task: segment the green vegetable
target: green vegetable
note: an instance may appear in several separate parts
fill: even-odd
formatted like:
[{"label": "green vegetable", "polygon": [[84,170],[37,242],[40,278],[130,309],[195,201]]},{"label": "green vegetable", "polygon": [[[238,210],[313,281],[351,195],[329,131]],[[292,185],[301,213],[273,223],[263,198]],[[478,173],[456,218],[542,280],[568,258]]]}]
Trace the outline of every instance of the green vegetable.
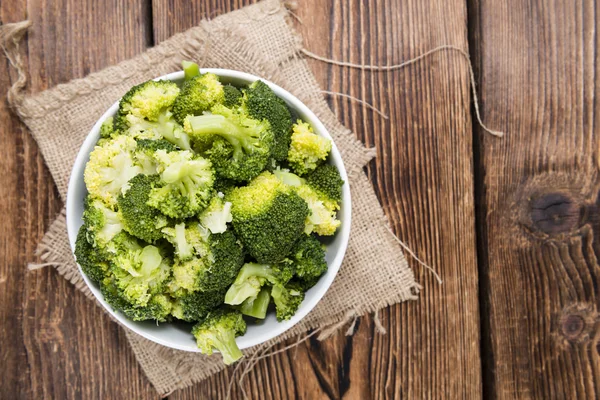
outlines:
[{"label": "green vegetable", "polygon": [[184,76],[186,81],[190,80],[195,77],[199,75],[200,75],[200,70],[198,64],[188,61],[184,60],[183,62],[182,60],[182,67],[184,71]]},{"label": "green vegetable", "polygon": [[241,104],[242,97],[242,93],[239,89],[234,86],[230,85],[226,85],[223,87],[224,91],[224,99],[223,103],[226,107],[231,108],[238,106]]},{"label": "green vegetable", "polygon": [[89,195],[85,200],[83,218],[87,239],[93,246],[103,250],[111,240],[123,230],[123,224],[117,212],[103,202]]},{"label": "green vegetable", "polygon": [[272,174],[268,172],[264,172],[245,187],[236,188],[225,198],[232,203],[233,227],[249,254],[260,263],[275,263],[280,261],[288,255],[295,243],[304,232],[306,219],[309,214],[309,209],[305,201],[293,191],[291,187],[282,183]]},{"label": "green vegetable", "polygon": [[264,287],[258,294],[255,298],[251,298],[244,301],[240,307],[240,312],[244,315],[260,319],[265,319],[267,311],[270,301],[271,297],[270,292],[270,288]]},{"label": "green vegetable", "polygon": [[332,165],[325,164],[316,168],[313,172],[306,176],[306,183],[318,193],[320,199],[331,209],[339,209],[342,198],[342,187],[344,183],[336,167]]},{"label": "green vegetable", "polygon": [[289,257],[289,260],[294,263],[294,268],[297,276],[303,284],[303,289],[307,289],[315,285],[320,277],[326,272],[328,267],[325,257],[325,247],[321,244],[317,238],[311,235],[304,235],[298,242]]},{"label": "green vegetable", "polygon": [[276,95],[268,85],[261,81],[256,81],[249,86],[244,92],[243,104],[250,116],[255,119],[260,120],[267,120],[270,124],[274,134],[275,142],[272,155],[275,160],[280,161],[284,161],[287,157],[291,139],[292,118],[289,110],[285,102]]},{"label": "green vegetable", "polygon": [[246,332],[246,325],[239,311],[219,309],[209,314],[207,318],[193,327],[192,332],[202,353],[209,355],[216,349],[222,354],[224,363],[229,365],[240,359],[243,355],[235,341],[235,337],[242,335]]},{"label": "green vegetable", "polygon": [[307,123],[298,120],[293,126],[293,132],[291,138],[291,142],[288,154],[288,161],[293,170],[299,175],[303,175],[313,170],[327,159],[332,147],[331,141],[314,133],[312,127]]},{"label": "green vegetable", "polygon": [[218,176],[236,181],[250,181],[264,170],[270,158],[273,142],[273,134],[267,121],[254,120],[245,114],[218,104],[211,109],[212,114],[185,118],[184,129],[194,143],[195,148],[211,160]]},{"label": "green vegetable", "polygon": [[294,269],[292,263],[284,263],[272,265],[252,263],[246,263],[241,269],[235,280],[225,295],[224,303],[231,305],[238,305],[249,299],[257,297],[263,285],[268,284],[278,286],[283,286],[289,282],[294,275]]},{"label": "green vegetable", "polygon": [[78,233],[76,240],[75,255],[77,262],[81,267],[84,273],[96,284],[100,284],[107,274],[109,268],[108,264],[98,251],[95,251],[94,247],[87,241],[87,230],[84,224],[82,225]]},{"label": "green vegetable", "polygon": [[183,125],[185,118],[189,115],[193,116],[200,115],[204,112],[210,110],[212,106],[223,103],[225,96],[223,86],[216,75],[211,73],[206,73],[194,77],[184,82],[183,86],[180,93],[175,100],[172,108],[174,118],[178,123]]},{"label": "green vegetable", "polygon": [[277,285],[273,286],[271,293],[276,309],[276,316],[278,321],[289,320],[297,311],[304,298],[304,292],[302,287],[299,283],[291,282],[286,285]]}]

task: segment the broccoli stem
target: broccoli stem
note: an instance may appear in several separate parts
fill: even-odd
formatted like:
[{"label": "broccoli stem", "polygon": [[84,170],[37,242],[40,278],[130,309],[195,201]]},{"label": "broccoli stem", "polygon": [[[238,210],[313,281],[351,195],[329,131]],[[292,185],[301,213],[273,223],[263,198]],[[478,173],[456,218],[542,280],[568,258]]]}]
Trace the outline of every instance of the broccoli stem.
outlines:
[{"label": "broccoli stem", "polygon": [[215,334],[214,342],[215,346],[222,354],[224,363],[228,366],[243,357],[243,354],[237,345],[235,341],[235,332],[232,330],[222,330]]},{"label": "broccoli stem", "polygon": [[221,115],[212,114],[210,115],[205,115],[190,117],[188,119],[192,132],[196,135],[217,135],[222,137],[230,143],[234,149],[234,158],[240,158],[242,155],[243,147],[248,147],[251,145],[247,137],[248,135],[238,126],[230,121],[225,117]]},{"label": "broccoli stem", "polygon": [[257,297],[252,299],[248,299],[241,304],[240,310],[242,314],[256,318],[261,319],[265,319],[270,300],[270,288],[263,288],[259,293]]},{"label": "broccoli stem", "polygon": [[185,61],[182,61],[182,67],[184,71],[185,80],[187,81],[190,80],[196,76],[200,75],[200,72],[198,64],[188,61],[183,60]]}]

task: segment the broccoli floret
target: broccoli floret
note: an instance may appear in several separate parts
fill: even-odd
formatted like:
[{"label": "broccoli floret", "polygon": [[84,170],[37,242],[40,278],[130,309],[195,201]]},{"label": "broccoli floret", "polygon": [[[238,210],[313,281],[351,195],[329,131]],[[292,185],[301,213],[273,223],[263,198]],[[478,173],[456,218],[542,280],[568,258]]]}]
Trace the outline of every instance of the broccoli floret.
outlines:
[{"label": "broccoli floret", "polygon": [[249,115],[253,118],[258,120],[262,120],[266,119],[270,123],[274,136],[275,142],[272,153],[273,158],[279,161],[284,161],[287,157],[291,138],[292,118],[289,110],[285,102],[276,95],[268,85],[261,81],[254,81],[244,92],[243,104]]},{"label": "broccoli floret", "polygon": [[133,178],[128,182],[129,188],[124,194],[119,195],[117,204],[118,204],[120,218],[123,222],[123,226],[126,231],[134,236],[151,243],[155,242],[163,237],[161,230],[168,224],[168,219],[155,208],[148,205],[149,195],[159,179],[159,175],[149,175],[139,174]]},{"label": "broccoli floret", "polygon": [[156,174],[158,170],[158,163],[154,155],[156,151],[161,150],[168,152],[179,150],[175,145],[168,141],[163,139],[138,139],[136,149],[133,155],[136,163],[141,166],[144,174],[151,175]]},{"label": "broccoli floret", "polygon": [[158,121],[161,114],[167,109],[172,106],[180,91],[177,85],[171,81],[163,80],[158,81],[148,81],[133,87],[124,95],[119,104],[119,108],[115,120],[115,129],[125,133],[131,126],[133,121],[139,121],[143,120],[150,121]]},{"label": "broccoli floret", "polygon": [[295,282],[291,282],[286,285],[277,285],[273,286],[271,293],[276,309],[276,316],[278,321],[289,320],[297,311],[304,298],[304,292],[302,286]]},{"label": "broccoli floret", "polygon": [[181,92],[177,97],[173,105],[173,115],[176,121],[183,125],[185,118],[189,115],[200,115],[204,112],[210,110],[213,105],[223,103],[224,99],[224,91],[223,86],[216,75],[212,73],[206,73],[194,77],[189,80],[185,81],[182,87]]},{"label": "broccoli floret", "polygon": [[[339,203],[331,200],[328,196],[308,185],[306,180],[284,169],[276,169],[274,174],[279,180],[288,185],[293,187],[295,191],[307,204],[310,210],[310,214],[305,221],[305,228],[304,232],[308,235],[314,232],[320,235],[329,236],[334,234],[341,223],[336,217],[336,210],[339,209]],[[336,185],[337,181],[330,182],[330,186]]]},{"label": "broccoli floret", "polygon": [[228,223],[232,222],[231,203],[224,201],[219,195],[215,195],[211,200],[208,206],[199,216],[200,223],[213,234],[226,232]]},{"label": "broccoli floret", "polygon": [[294,267],[292,263],[283,263],[271,265],[252,263],[247,263],[243,265],[234,282],[228,290],[225,296],[225,304],[236,305],[241,304],[248,299],[255,298],[259,293],[261,289],[267,282],[272,285],[286,285],[294,275]]},{"label": "broccoli floret", "polygon": [[137,145],[135,139],[121,135],[110,140],[106,141],[100,146],[96,146],[90,154],[90,159],[86,165],[84,173],[84,180],[89,193],[94,197],[100,199],[108,205],[115,206],[117,197],[129,180],[140,173],[144,172],[142,167],[136,163],[132,155]]},{"label": "broccoli floret", "polygon": [[313,286],[318,280],[327,270],[328,266],[325,257],[325,247],[321,244],[317,238],[311,235],[304,235],[297,243],[289,257],[290,261],[294,263],[295,273],[298,278],[302,281],[305,290]]},{"label": "broccoli floret", "polygon": [[215,192],[220,193],[224,195],[226,195],[232,191],[236,186],[236,182],[232,180],[227,179],[217,175],[215,179],[214,186]]},{"label": "broccoli floret", "polygon": [[320,198],[328,208],[338,210],[342,199],[342,187],[344,182],[340,175],[338,170],[334,165],[325,164],[318,167],[306,177],[306,183],[318,193]]},{"label": "broccoli floret", "polygon": [[259,293],[255,298],[251,298],[247,299],[243,302],[239,308],[242,314],[252,317],[260,319],[264,319],[266,316],[267,310],[270,302],[271,296],[270,294],[271,290],[269,287],[263,287]]},{"label": "broccoli floret", "polygon": [[224,291],[210,292],[197,291],[191,292],[180,288],[175,296],[176,297],[174,305],[171,311],[171,315],[181,320],[189,322],[196,322],[201,320],[207,316],[211,312],[223,304],[223,300],[225,293]]},{"label": "broccoli floret", "polygon": [[120,132],[114,129],[114,121],[113,117],[107,117],[100,127],[100,139],[98,143],[98,144],[102,144],[105,141],[113,138],[120,134]]},{"label": "broccoli floret", "polygon": [[281,261],[292,249],[295,243],[303,233],[306,218],[309,214],[309,209],[305,201],[293,191],[291,187],[282,183],[272,174],[268,172],[264,172],[256,178],[247,186],[234,189],[226,198],[232,205],[233,227],[248,253],[260,263],[275,263]]},{"label": "broccoli floret", "polygon": [[224,363],[229,365],[240,359],[243,355],[235,341],[235,337],[242,335],[246,332],[246,324],[243,319],[242,315],[239,311],[219,309],[209,314],[207,318],[193,327],[192,333],[196,339],[198,347],[203,354],[212,355],[214,348],[222,354]]},{"label": "broccoli floret", "polygon": [[99,251],[103,251],[108,243],[123,230],[123,224],[117,212],[110,207],[106,206],[102,201],[88,195],[85,200],[83,218],[86,229],[86,234],[88,242],[94,247],[99,248]]},{"label": "broccoli floret", "polygon": [[244,261],[244,255],[242,247],[232,232],[228,231],[218,234],[212,234],[196,222],[191,222],[186,225],[182,223],[173,228],[164,228],[167,239],[173,243],[176,249],[176,260],[173,270],[173,280],[172,285],[176,288],[180,288],[190,291],[220,291],[225,289],[232,283]]},{"label": "broccoli floret", "polygon": [[88,242],[87,237],[88,232],[84,224],[82,225],[79,230],[76,240],[75,252],[74,252],[77,262],[81,267],[83,271],[94,283],[99,284],[105,277],[109,268],[108,263],[103,259],[98,251]]},{"label": "broccoli floret", "polygon": [[298,120],[293,126],[293,130],[291,138],[291,143],[288,154],[288,161],[293,170],[299,175],[303,175],[313,170],[327,159],[332,147],[331,141],[314,133],[312,127],[307,123]]},{"label": "broccoli floret", "polygon": [[184,150],[191,150],[190,139],[183,129],[174,119],[171,111],[165,110],[158,115],[157,121],[151,121],[131,115],[125,116],[129,124],[129,129],[125,132],[130,136],[136,139],[148,139],[155,140],[164,139]]},{"label": "broccoli floret", "polygon": [[153,295],[145,306],[133,305],[121,296],[121,292],[117,286],[114,277],[106,277],[101,284],[101,292],[106,302],[114,308],[123,312],[126,316],[134,321],[155,320],[159,322],[164,322],[168,320],[173,306],[172,300],[167,296],[163,294]]},{"label": "broccoli floret", "polygon": [[163,292],[171,274],[171,260],[163,256],[158,248],[152,245],[144,245],[132,236],[123,232],[114,238],[109,247],[109,251],[112,270],[120,296],[134,306],[142,307],[147,305],[152,296]]},{"label": "broccoli floret", "polygon": [[218,175],[224,178],[238,181],[249,181],[263,171],[270,157],[273,143],[273,134],[267,121],[260,121],[249,117],[245,114],[230,109],[222,105],[217,105],[211,109],[212,115],[190,116],[185,120],[184,128],[194,143],[194,148],[203,154],[211,160]]},{"label": "broccoli floret", "polygon": [[184,72],[184,77],[186,81],[190,80],[195,77],[199,75],[200,75],[200,70],[198,64],[189,61],[183,60],[182,63],[182,68]]},{"label": "broccoli floret", "polygon": [[239,89],[234,86],[228,84],[223,87],[224,93],[224,99],[223,103],[226,107],[231,108],[239,106],[241,102],[242,98],[242,93]]},{"label": "broccoli floret", "polygon": [[177,151],[167,152],[162,149],[155,152],[154,157],[157,161],[161,181],[152,190],[150,194],[149,205],[156,208],[166,215],[173,218],[186,218],[197,214],[205,208],[213,194],[214,173],[209,161],[188,151]]}]

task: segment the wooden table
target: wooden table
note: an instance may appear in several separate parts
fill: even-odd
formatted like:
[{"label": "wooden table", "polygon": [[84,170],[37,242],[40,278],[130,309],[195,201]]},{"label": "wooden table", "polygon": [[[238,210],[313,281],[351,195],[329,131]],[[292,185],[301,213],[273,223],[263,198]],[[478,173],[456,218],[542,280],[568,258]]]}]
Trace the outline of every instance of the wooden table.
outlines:
[{"label": "wooden table", "polygon": [[[443,43],[470,49],[475,66],[483,118],[490,127],[507,132],[502,140],[484,133],[473,120],[467,63],[455,54],[440,54],[402,70],[382,74],[337,67],[314,61],[309,62],[322,87],[364,99],[390,116],[389,121],[342,97],[330,97],[330,104],[343,123],[379,154],[366,170],[397,234],[439,272],[445,282],[441,286],[413,260],[409,260],[423,289],[419,301],[391,306],[380,314],[387,335],[376,334],[371,316],[361,317],[355,336],[338,335],[322,343],[312,339],[298,349],[260,362],[247,379],[247,390],[254,399],[389,398],[593,398],[600,395],[599,264],[598,172],[600,136],[593,133],[599,129],[596,76],[600,71],[597,61],[598,3],[590,1],[446,0],[303,0],[298,6],[296,26],[309,50],[334,59],[380,65],[399,63]],[[29,274],[24,266],[62,204],[34,141],[4,102],[0,106],[0,219],[0,338],[2,371],[0,398],[103,398],[158,398],[138,366],[120,328],[50,268]],[[3,23],[29,19],[34,23],[22,52],[31,73],[29,90],[36,92],[124,60],[199,22],[203,16],[212,16],[246,5],[247,0],[105,0],[1,0],[0,18]],[[169,399],[222,398],[231,369],[199,385],[171,394]],[[6,60],[0,68],[0,90],[3,94],[16,77]]]}]

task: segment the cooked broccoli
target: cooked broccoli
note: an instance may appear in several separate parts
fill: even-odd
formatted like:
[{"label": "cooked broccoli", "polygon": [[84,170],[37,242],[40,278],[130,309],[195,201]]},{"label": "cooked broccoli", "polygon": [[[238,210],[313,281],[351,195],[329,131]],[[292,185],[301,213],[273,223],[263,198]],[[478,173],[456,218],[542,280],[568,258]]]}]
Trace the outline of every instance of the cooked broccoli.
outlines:
[{"label": "cooked broccoli", "polygon": [[[341,225],[341,221],[336,218],[336,210],[339,209],[339,203],[333,200],[323,192],[315,190],[312,186],[308,185],[306,180],[284,169],[278,169],[273,172],[279,180],[288,185],[293,187],[296,192],[307,204],[310,210],[310,213],[305,222],[305,228],[304,232],[308,235],[314,232],[320,235],[327,236],[333,235],[337,229]],[[334,190],[339,181],[329,181],[330,190]],[[323,184],[328,183],[324,181]]]},{"label": "cooked broccoli", "polygon": [[109,117],[105,119],[100,128],[100,139],[99,143],[104,140],[111,139],[119,134],[119,131],[114,130],[114,121],[113,117]]},{"label": "cooked broccoli", "polygon": [[214,184],[214,188],[217,193],[221,193],[224,195],[226,195],[232,191],[237,185],[236,181],[231,180],[218,176],[216,176]]},{"label": "cooked broccoli", "polygon": [[173,269],[173,279],[172,286],[190,291],[221,291],[225,289],[232,283],[244,261],[243,249],[234,235],[231,231],[217,234],[213,234],[196,222],[191,222],[186,225],[182,223],[177,225],[173,228],[167,228],[163,230],[167,238],[175,247],[176,260]]},{"label": "cooked broccoli", "polygon": [[223,86],[216,75],[212,73],[206,73],[194,77],[184,82],[180,93],[175,100],[172,110],[175,120],[183,125],[185,118],[189,115],[201,115],[203,112],[208,111],[216,104],[221,104],[224,100],[224,91]]},{"label": "cooked broccoli", "polygon": [[87,195],[84,205],[83,219],[88,242],[103,252],[108,243],[123,230],[123,224],[117,212],[110,207],[106,206],[102,201]]},{"label": "cooked broccoli", "polygon": [[247,299],[243,302],[239,308],[242,314],[252,317],[260,319],[265,319],[267,311],[270,301],[271,297],[270,293],[271,289],[267,287],[263,287],[256,297]]},{"label": "cooked broccoli", "polygon": [[228,290],[224,299],[226,304],[235,305],[241,304],[248,299],[256,297],[259,293],[262,287],[266,284],[283,286],[289,282],[294,275],[294,264],[288,262],[273,265],[250,263],[244,264],[233,283]]},{"label": "cooked broccoli", "polygon": [[312,127],[307,123],[299,120],[293,126],[293,130],[291,138],[291,142],[288,154],[288,161],[293,170],[299,175],[303,175],[313,170],[327,159],[332,147],[331,141],[314,133]]},{"label": "cooked broccoli", "polygon": [[223,104],[227,107],[232,108],[240,105],[242,98],[242,93],[239,89],[234,86],[228,84],[223,87],[224,91],[224,99]]},{"label": "cooked broccoli", "polygon": [[313,172],[306,176],[306,183],[316,191],[319,195],[319,197],[328,208],[336,210],[340,208],[340,204],[342,199],[342,187],[344,183],[336,167],[327,163],[316,168]]},{"label": "cooked broccoli", "polygon": [[145,120],[155,122],[159,120],[159,116],[173,104],[180,91],[177,85],[171,81],[162,80],[158,81],[148,81],[133,87],[126,93],[120,101],[118,111],[115,120],[115,129],[125,133],[131,126],[133,122]]},{"label": "cooked broccoli", "polygon": [[126,116],[129,126],[126,134],[136,139],[149,139],[154,140],[165,139],[183,150],[191,150],[190,139],[183,129],[174,119],[171,111],[167,110],[162,112],[158,116],[157,121],[151,121],[131,115]]},{"label": "cooked broccoli", "polygon": [[317,238],[311,235],[304,235],[298,242],[288,258],[294,263],[295,274],[304,284],[304,290],[312,287],[327,270],[328,266],[325,257],[325,247],[321,244]]},{"label": "cooked broccoli", "polygon": [[222,105],[216,105],[211,109],[212,115],[191,116],[185,119],[184,128],[194,143],[195,149],[201,152],[212,161],[218,176],[237,181],[249,181],[263,171],[270,157],[273,143],[273,134],[268,123],[251,118],[245,114],[228,108]]},{"label": "cooked broccoli", "polygon": [[180,288],[174,295],[175,298],[173,307],[171,311],[171,315],[178,319],[189,322],[197,322],[203,319],[212,311],[216,309],[223,304],[224,291],[212,292],[206,291],[208,292],[197,291],[191,292]]},{"label": "cooked broccoli", "polygon": [[152,295],[145,306],[134,305],[129,302],[121,295],[121,290],[116,286],[115,278],[111,276],[104,279],[101,284],[101,291],[106,302],[114,308],[123,312],[126,316],[134,321],[155,320],[159,322],[164,322],[168,320],[173,307],[173,303],[169,296],[162,294]]},{"label": "cooked broccoli", "polygon": [[143,172],[143,168],[137,164],[132,155],[137,145],[135,139],[121,135],[105,142],[100,146],[96,146],[90,154],[90,159],[87,164],[84,173],[84,180],[89,193],[94,197],[99,199],[108,205],[115,206],[117,197],[129,180],[138,174]]},{"label": "cooked broccoli", "polygon": [[156,208],[166,215],[173,218],[186,218],[197,214],[205,208],[213,194],[214,173],[209,161],[188,151],[173,151],[157,150],[154,155],[158,163],[158,171],[160,175],[160,181],[152,190],[150,194],[149,205]]},{"label": "cooked broccoli", "polygon": [[247,327],[240,311],[219,309],[207,315],[208,317],[193,327],[192,332],[196,339],[198,347],[203,354],[212,355],[214,348],[222,354],[224,363],[228,365],[240,359],[243,355],[235,341],[235,337],[242,335],[246,332]]},{"label": "cooked broccoli", "polygon": [[295,282],[290,282],[284,286],[282,285],[277,285],[273,286],[271,293],[276,309],[276,316],[278,321],[289,320],[297,311],[304,298],[304,292],[302,286]]},{"label": "cooked broccoli", "polygon": [[95,284],[100,284],[105,277],[109,268],[109,266],[105,259],[102,257],[100,252],[96,251],[92,245],[87,241],[87,230],[84,224],[82,225],[79,230],[76,240],[75,252],[74,252],[77,262],[81,267],[83,271]]},{"label": "cooked broccoli", "polygon": [[198,64],[188,61],[184,60],[183,62],[182,60],[182,68],[184,71],[184,76],[186,81],[190,80],[195,77],[199,75],[200,75],[200,70]]},{"label": "cooked broccoli", "polygon": [[158,170],[158,162],[154,156],[156,151],[161,150],[168,152],[179,150],[175,145],[168,141],[163,139],[138,139],[136,149],[133,154],[136,164],[140,165],[144,174],[151,175],[156,174]]},{"label": "cooked broccoli", "polygon": [[162,294],[171,275],[171,260],[163,256],[158,248],[152,245],[145,245],[129,234],[122,232],[111,241],[108,251],[111,263],[111,270],[114,276],[114,282],[119,291],[121,297],[134,306],[146,306],[153,295]]},{"label": "cooked broccoli", "polygon": [[208,206],[199,216],[200,223],[213,234],[226,232],[228,223],[232,222],[231,203],[224,201],[218,194],[212,198]]},{"label": "cooked broccoli", "polygon": [[287,157],[291,138],[292,118],[289,110],[285,102],[275,94],[269,86],[261,81],[255,81],[244,91],[243,106],[251,117],[258,120],[262,120],[266,119],[270,123],[274,136],[275,142],[272,153],[273,158],[278,161],[284,161]]},{"label": "cooked broccoli", "polygon": [[148,175],[140,174],[132,178],[128,183],[129,189],[123,194],[119,195],[117,203],[119,210],[119,214],[120,218],[123,222],[123,226],[126,231],[134,236],[151,243],[155,242],[163,237],[161,230],[168,224],[167,218],[155,208],[148,205],[149,195],[159,180],[159,175]]},{"label": "cooked broccoli", "polygon": [[226,198],[232,205],[233,227],[248,253],[260,263],[275,263],[280,261],[289,254],[295,243],[303,233],[305,225],[305,220],[309,213],[309,209],[305,201],[293,191],[291,187],[282,183],[272,174],[268,172],[264,172],[256,178],[247,186],[234,189]]}]

